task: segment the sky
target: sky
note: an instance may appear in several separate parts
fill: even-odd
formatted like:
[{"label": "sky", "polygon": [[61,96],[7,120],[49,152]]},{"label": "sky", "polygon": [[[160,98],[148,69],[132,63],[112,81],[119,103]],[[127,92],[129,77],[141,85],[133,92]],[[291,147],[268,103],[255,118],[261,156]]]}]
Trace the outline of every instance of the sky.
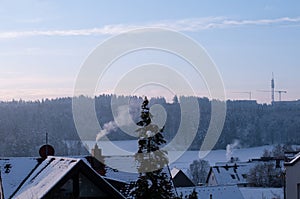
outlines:
[{"label": "sky", "polygon": [[[249,99],[249,91],[253,99],[261,103],[270,103],[271,97],[270,92],[259,92],[259,90],[270,90],[271,77],[274,72],[275,90],[286,90],[287,94],[282,94],[282,100],[295,100],[300,99],[300,62],[299,58],[300,40],[300,1],[294,0],[229,0],[225,1],[209,0],[190,0],[186,1],[172,0],[153,0],[149,1],[141,0],[80,1],[72,0],[0,0],[0,100],[5,101],[15,99],[32,100],[68,96],[72,96],[75,82],[83,63],[94,49],[107,39],[129,30],[142,27],[154,27],[167,28],[185,34],[203,47],[216,65],[224,83],[227,99]],[[173,66],[181,73],[187,71],[186,75],[196,87],[196,95],[205,96],[209,95],[203,80],[194,77],[189,65],[185,63],[177,57],[161,52],[144,51],[123,57],[119,62],[114,63],[100,84],[98,93],[114,93],[114,86],[122,76],[130,67],[152,62]],[[167,92],[162,88],[151,90],[147,88],[148,92],[154,95],[164,96]],[[136,92],[128,94],[140,94],[137,87]],[[170,91],[169,95],[178,94]],[[277,92],[274,99],[278,100]]]}]

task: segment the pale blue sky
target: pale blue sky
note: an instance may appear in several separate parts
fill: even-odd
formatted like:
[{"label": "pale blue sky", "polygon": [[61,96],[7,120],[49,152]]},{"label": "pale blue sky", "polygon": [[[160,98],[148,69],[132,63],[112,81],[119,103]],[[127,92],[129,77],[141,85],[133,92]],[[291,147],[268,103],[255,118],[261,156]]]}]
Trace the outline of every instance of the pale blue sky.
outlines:
[{"label": "pale blue sky", "polygon": [[[159,0],[153,1],[87,1],[13,0],[0,0],[0,100],[23,99],[33,99],[62,96],[71,96],[75,80],[81,65],[92,50],[105,39],[124,31],[133,28],[145,26],[156,26],[174,29],[189,36],[201,44],[207,51],[218,67],[224,82],[228,99],[247,99],[249,95],[235,92],[252,91],[252,97],[260,102],[270,102],[270,94],[257,92],[259,89],[269,90],[272,72],[274,72],[276,89],[284,89],[289,92],[283,96],[283,100],[291,100],[300,99],[300,63],[299,59],[300,41],[300,1],[278,0],[257,0],[251,1],[235,0],[221,1],[211,0],[203,1],[199,0],[191,1],[163,1]],[[199,87],[198,95],[205,95],[206,91]],[[142,59],[136,63],[142,63]],[[182,63],[178,61],[178,66]]]}]

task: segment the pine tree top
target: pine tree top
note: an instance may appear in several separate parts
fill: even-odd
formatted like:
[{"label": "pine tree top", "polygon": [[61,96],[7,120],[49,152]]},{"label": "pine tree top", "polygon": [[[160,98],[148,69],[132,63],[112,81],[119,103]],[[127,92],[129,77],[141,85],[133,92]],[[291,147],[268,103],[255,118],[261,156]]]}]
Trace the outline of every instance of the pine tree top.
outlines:
[{"label": "pine tree top", "polygon": [[136,130],[139,134],[138,147],[138,151],[135,155],[139,173],[139,177],[137,181],[133,184],[129,185],[127,192],[129,193],[128,196],[132,198],[144,198],[148,199],[153,198],[176,198],[173,190],[173,185],[170,174],[168,169],[166,169],[168,165],[168,159],[166,155],[166,152],[160,149],[161,145],[166,143],[166,142],[163,136],[164,127],[160,129],[157,125],[151,123],[151,115],[150,110],[148,106],[149,102],[146,96],[141,106],[141,120],[136,124],[141,127]]}]

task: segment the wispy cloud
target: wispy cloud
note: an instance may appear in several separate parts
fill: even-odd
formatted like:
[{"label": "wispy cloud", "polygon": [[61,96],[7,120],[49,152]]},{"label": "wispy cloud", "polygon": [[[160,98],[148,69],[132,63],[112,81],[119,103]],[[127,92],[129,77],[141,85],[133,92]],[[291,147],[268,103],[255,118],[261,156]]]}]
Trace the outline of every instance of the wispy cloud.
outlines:
[{"label": "wispy cloud", "polygon": [[179,31],[188,31],[192,32],[209,29],[220,28],[227,28],[239,26],[256,25],[276,25],[276,24],[280,25],[299,24],[300,22],[300,17],[293,18],[287,17],[271,19],[267,19],[245,20],[234,20],[228,19],[224,17],[209,17],[207,18],[199,18],[187,19],[175,21],[168,21],[160,23],[152,24],[152,26],[170,28]]},{"label": "wispy cloud", "polygon": [[7,39],[23,37],[44,36],[81,36],[104,35],[113,35],[121,33],[135,28],[148,27],[153,27],[166,28],[184,32],[195,32],[203,30],[218,28],[226,28],[242,26],[269,25],[295,25],[300,24],[300,17],[290,18],[292,17],[286,17],[270,19],[243,20],[234,20],[223,17],[207,17],[205,18],[199,18],[185,19],[173,21],[169,20],[151,23],[141,24],[123,24],[107,25],[101,28],[79,29],[57,30],[43,30],[21,31],[8,31],[0,32],[0,39]]}]

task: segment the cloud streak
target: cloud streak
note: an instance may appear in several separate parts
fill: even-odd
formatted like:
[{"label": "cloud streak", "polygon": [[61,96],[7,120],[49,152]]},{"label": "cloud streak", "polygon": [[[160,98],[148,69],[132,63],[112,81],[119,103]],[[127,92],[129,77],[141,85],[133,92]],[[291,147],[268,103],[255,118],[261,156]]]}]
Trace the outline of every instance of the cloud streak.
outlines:
[{"label": "cloud streak", "polygon": [[242,20],[234,20],[228,19],[224,17],[208,17],[204,18],[197,18],[185,19],[173,21],[162,21],[153,23],[139,24],[134,25],[132,24],[123,24],[107,25],[101,28],[79,29],[57,30],[43,30],[21,31],[8,31],[0,32],[0,39],[11,39],[23,37],[46,36],[82,36],[105,35],[114,35],[122,33],[132,29],[146,27],[153,27],[173,29],[174,30],[184,32],[195,32],[203,30],[213,29],[218,28],[228,28],[244,26],[253,26],[257,25],[261,26],[274,25],[300,25],[300,17],[290,18],[292,17],[286,17],[271,19]]}]

